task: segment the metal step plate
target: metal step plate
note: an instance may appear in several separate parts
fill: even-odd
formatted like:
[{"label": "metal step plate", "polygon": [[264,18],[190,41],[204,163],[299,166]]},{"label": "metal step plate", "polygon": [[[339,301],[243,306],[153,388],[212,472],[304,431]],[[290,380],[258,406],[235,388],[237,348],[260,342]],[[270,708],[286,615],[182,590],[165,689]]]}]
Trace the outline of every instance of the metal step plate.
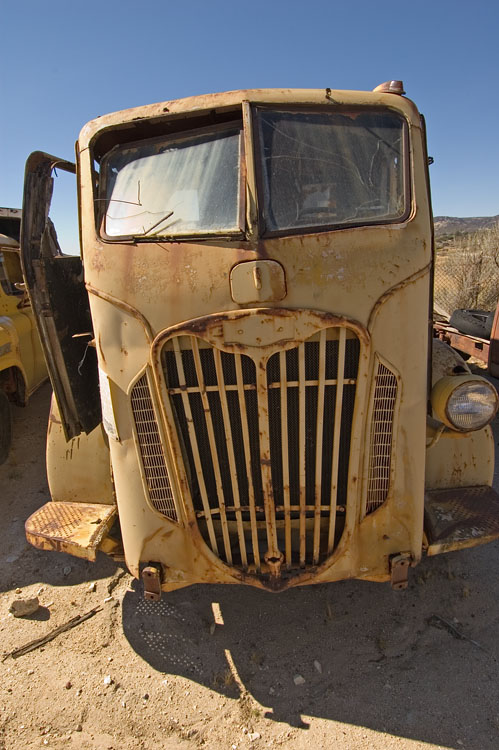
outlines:
[{"label": "metal step plate", "polygon": [[475,546],[489,542],[499,538],[499,495],[491,486],[474,487],[426,491],[425,496],[425,530],[429,545],[426,554],[431,555]]},{"label": "metal step plate", "polygon": [[73,503],[68,502],[48,502],[29,517],[25,524],[26,538],[34,546],[40,549],[66,552],[75,556],[91,560],[95,560],[98,547],[112,526],[117,512],[116,506],[101,504]]}]

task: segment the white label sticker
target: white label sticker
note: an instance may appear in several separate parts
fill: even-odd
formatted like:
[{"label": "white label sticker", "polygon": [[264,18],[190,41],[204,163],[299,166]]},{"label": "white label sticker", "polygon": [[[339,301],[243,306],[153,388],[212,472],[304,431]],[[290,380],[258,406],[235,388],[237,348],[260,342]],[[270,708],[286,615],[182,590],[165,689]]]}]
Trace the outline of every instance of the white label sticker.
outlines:
[{"label": "white label sticker", "polygon": [[99,376],[100,394],[102,409],[102,419],[104,428],[108,436],[119,441],[119,437],[115,420],[108,375],[99,367]]}]

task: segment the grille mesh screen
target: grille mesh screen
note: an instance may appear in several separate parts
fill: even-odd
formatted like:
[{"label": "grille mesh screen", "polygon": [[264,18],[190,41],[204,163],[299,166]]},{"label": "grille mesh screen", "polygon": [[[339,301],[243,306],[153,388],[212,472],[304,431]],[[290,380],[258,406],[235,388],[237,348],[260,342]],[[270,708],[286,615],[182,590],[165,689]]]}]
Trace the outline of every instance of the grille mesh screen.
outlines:
[{"label": "grille mesh screen", "polygon": [[141,458],[151,501],[156,510],[172,520],[177,521],[177,515],[164,455],[163,448],[146,375],[144,374],[134,385],[131,392],[131,403],[139,444]]},{"label": "grille mesh screen", "polygon": [[386,500],[390,485],[393,426],[394,412],[398,389],[396,376],[383,363],[378,363],[377,372],[375,378],[375,385],[371,426],[371,433],[369,467],[366,512],[368,514],[374,511]]}]

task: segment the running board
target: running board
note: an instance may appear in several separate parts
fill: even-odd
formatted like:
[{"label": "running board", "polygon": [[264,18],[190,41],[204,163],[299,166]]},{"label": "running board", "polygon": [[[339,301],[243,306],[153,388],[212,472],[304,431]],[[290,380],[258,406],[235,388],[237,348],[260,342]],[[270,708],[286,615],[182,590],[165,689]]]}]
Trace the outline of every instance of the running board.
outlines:
[{"label": "running board", "polygon": [[477,546],[499,539],[499,494],[491,487],[485,486],[452,489],[432,490],[425,492],[425,506],[424,523],[428,544],[427,554],[432,555]]},{"label": "running board", "polygon": [[74,556],[94,561],[99,547],[105,538],[114,522],[117,511],[116,506],[104,504],[94,504],[70,502],[52,502],[47,503],[30,516],[25,524],[26,539],[35,547],[44,550],[50,550],[69,553]]}]

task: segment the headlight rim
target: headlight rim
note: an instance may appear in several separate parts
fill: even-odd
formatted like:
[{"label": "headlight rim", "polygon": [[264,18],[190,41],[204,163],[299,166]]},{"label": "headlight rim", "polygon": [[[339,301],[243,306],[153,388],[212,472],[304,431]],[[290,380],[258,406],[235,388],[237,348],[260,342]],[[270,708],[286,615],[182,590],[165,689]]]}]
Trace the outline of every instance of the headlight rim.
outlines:
[{"label": "headlight rim", "polygon": [[[468,433],[477,431],[486,427],[494,418],[498,410],[499,404],[499,396],[495,387],[485,378],[479,375],[470,374],[460,375],[445,376],[435,383],[431,393],[431,402],[434,414],[438,420],[451,430],[461,433]],[[471,386],[476,384],[485,385],[493,395],[495,399],[495,408],[493,408],[490,416],[477,427],[462,426],[454,422],[451,415],[448,410],[448,405],[451,398],[457,390],[467,385]]]}]

